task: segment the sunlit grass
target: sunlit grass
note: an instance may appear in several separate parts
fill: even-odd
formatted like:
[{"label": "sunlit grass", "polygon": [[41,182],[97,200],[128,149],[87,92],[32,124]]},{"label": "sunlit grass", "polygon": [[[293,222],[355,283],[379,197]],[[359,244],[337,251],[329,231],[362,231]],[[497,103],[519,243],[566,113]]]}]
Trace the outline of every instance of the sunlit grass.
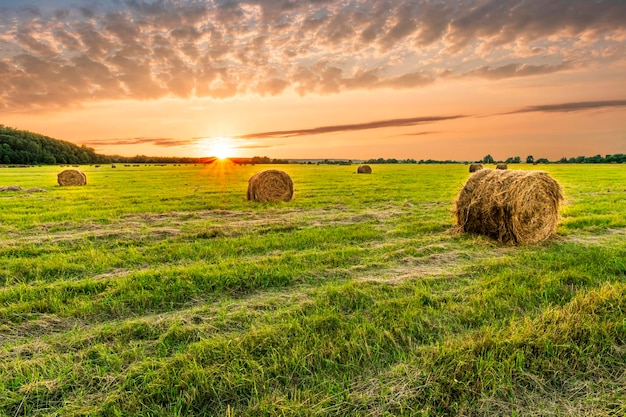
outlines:
[{"label": "sunlit grass", "polygon": [[294,201],[287,203],[254,203],[246,201],[247,180],[253,173],[271,166],[238,166],[227,160],[206,166],[79,167],[88,175],[86,187],[58,187],[55,167],[0,170],[0,184],[45,188],[47,193],[0,192],[0,415],[103,415],[230,415],[234,416],[395,415],[622,415],[626,410],[626,243],[626,171],[622,165],[541,165],[563,186],[566,199],[557,236],[546,243],[521,247],[501,246],[486,237],[453,234],[453,200],[469,174],[466,166],[373,165],[372,175],[356,175],[356,166],[278,165],[295,180]]}]

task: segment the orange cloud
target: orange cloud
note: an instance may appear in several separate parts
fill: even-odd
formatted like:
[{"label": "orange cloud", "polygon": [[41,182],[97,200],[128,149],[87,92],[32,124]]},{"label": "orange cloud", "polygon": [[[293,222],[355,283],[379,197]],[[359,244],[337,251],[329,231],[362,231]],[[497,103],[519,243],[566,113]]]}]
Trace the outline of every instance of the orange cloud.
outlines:
[{"label": "orange cloud", "polygon": [[4,111],[37,108],[65,108],[100,100],[154,100],[167,97],[209,97],[219,99],[248,95],[273,96],[292,91],[302,94],[336,94],[344,91],[368,89],[417,89],[450,77],[475,76],[490,80],[543,75],[625,60],[626,1],[529,0],[513,2],[497,0],[468,0],[324,1],[235,0],[226,2],[158,1],[93,2],[80,7],[67,0],[37,1],[40,6],[0,7],[0,108]]}]

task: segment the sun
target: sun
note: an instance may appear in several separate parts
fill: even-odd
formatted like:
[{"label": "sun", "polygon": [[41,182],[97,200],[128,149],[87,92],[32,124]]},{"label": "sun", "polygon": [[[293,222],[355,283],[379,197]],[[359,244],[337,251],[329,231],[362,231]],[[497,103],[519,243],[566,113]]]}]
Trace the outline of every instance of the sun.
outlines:
[{"label": "sun", "polygon": [[221,160],[225,159],[232,156],[232,152],[233,148],[232,140],[229,138],[218,138],[213,145],[213,152],[216,157]]},{"label": "sun", "polygon": [[198,147],[201,152],[205,152],[210,154],[206,156],[213,156],[221,160],[223,160],[233,156],[233,152],[235,145],[233,139],[228,137],[215,137],[202,140]]}]

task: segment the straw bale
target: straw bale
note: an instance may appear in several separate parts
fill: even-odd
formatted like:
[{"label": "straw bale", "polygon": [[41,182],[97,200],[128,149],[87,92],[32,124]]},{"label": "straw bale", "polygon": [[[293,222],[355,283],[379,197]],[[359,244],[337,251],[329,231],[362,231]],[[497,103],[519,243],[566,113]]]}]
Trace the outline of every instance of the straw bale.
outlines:
[{"label": "straw bale", "polygon": [[561,186],[544,171],[496,170],[484,169],[470,176],[460,192],[455,203],[455,212],[457,228],[461,231],[481,234],[492,237],[500,242],[516,244],[533,243],[545,240],[555,234],[559,219],[559,208],[563,199]]},{"label": "straw bale", "polygon": [[370,166],[368,165],[359,165],[357,169],[357,173],[371,174],[372,170]]},{"label": "straw bale", "polygon": [[483,169],[483,165],[479,163],[472,163],[469,168],[469,172],[472,173],[477,171]]},{"label": "straw bale", "polygon": [[21,186],[17,185],[12,185],[10,186],[1,186],[0,188],[0,192],[21,191],[23,190]]},{"label": "straw bale", "polygon": [[86,179],[86,175],[82,172],[78,170],[72,169],[68,169],[70,170],[65,170],[58,174],[58,182],[60,186],[81,186],[86,185],[87,181]]},{"label": "straw bale", "polygon": [[505,163],[499,163],[496,165],[496,169],[504,170],[508,169],[508,165]]},{"label": "straw bale", "polygon": [[294,190],[294,185],[290,176],[286,172],[279,170],[271,169],[263,171],[257,173],[251,177],[248,182],[247,199],[253,201],[263,202],[272,201],[289,201],[293,198]]}]

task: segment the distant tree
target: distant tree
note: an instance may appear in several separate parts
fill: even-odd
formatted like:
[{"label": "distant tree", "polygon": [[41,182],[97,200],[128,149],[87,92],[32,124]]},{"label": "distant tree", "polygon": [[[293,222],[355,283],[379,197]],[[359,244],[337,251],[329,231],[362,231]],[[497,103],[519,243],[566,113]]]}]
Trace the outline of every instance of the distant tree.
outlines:
[{"label": "distant tree", "polygon": [[271,163],[271,159],[269,157],[265,156],[262,157],[258,156],[253,156],[251,159],[251,163],[254,164],[269,164]]},{"label": "distant tree", "polygon": [[534,162],[534,157],[532,155],[528,155],[526,158],[526,163],[529,164],[533,164]]},{"label": "distant tree", "polygon": [[608,163],[622,163],[626,162],[626,155],[622,154],[616,154],[612,155],[608,154],[605,157],[605,162]]},{"label": "distant tree", "polygon": [[546,164],[550,162],[547,158],[540,158],[536,160],[535,163],[539,164],[542,163]]},{"label": "distant tree", "polygon": [[587,163],[601,163],[605,162],[605,160],[600,154],[594,156],[586,158],[585,161]]},{"label": "distant tree", "polygon": [[567,158],[568,157],[563,156],[559,161],[561,163],[567,163],[569,162]]},{"label": "distant tree", "polygon": [[482,159],[482,162],[487,164],[491,164],[495,163],[495,161],[493,157],[489,154]]}]

